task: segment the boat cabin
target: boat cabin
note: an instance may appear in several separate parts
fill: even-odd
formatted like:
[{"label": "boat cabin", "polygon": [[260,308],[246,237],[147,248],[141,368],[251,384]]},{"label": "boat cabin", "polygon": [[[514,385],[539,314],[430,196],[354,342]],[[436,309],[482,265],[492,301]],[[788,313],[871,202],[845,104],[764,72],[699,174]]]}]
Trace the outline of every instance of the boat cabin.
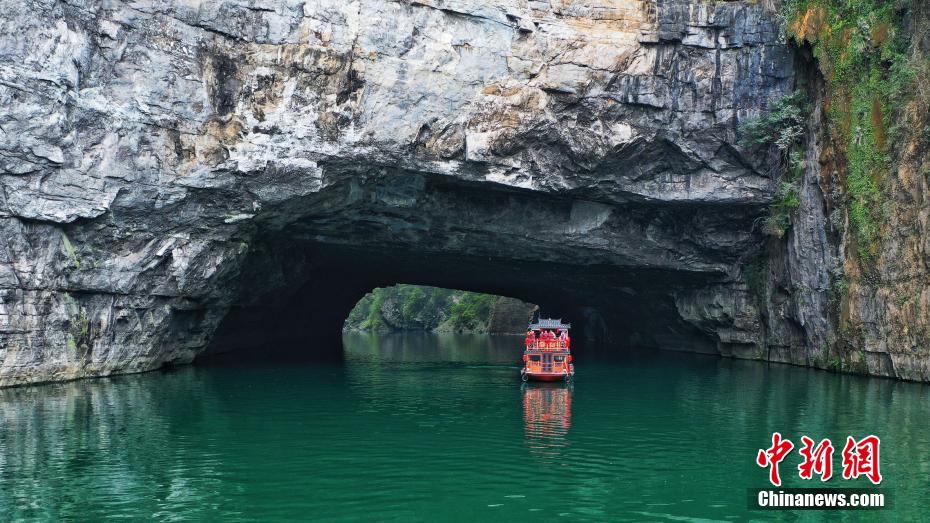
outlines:
[{"label": "boat cabin", "polygon": [[528,327],[523,358],[524,365],[521,371],[521,378],[525,381],[531,380],[544,381],[572,380],[574,373],[574,368],[570,351],[571,339],[568,333],[571,327],[570,323],[564,323],[559,319],[544,319],[540,318],[537,322],[531,323]]}]

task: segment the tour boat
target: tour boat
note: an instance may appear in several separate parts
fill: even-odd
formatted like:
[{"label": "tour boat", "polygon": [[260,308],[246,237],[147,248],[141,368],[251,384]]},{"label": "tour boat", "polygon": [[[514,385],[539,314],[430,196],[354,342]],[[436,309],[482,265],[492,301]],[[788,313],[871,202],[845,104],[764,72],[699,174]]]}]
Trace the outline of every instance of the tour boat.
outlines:
[{"label": "tour boat", "polygon": [[521,377],[523,381],[570,381],[574,375],[574,368],[570,351],[571,340],[568,335],[570,324],[562,323],[561,319],[540,319],[535,323],[531,323],[528,327],[523,358],[524,365],[521,371]]}]

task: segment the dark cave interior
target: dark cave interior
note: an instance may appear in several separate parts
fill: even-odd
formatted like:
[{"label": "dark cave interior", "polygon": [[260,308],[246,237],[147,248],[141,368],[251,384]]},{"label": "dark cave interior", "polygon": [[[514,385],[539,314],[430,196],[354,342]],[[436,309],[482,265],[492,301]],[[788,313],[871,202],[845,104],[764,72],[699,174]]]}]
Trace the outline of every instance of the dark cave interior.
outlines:
[{"label": "dark cave interior", "polygon": [[208,354],[244,350],[257,350],[270,356],[338,357],[343,322],[358,300],[373,288],[403,283],[441,287],[513,297],[540,305],[544,315],[565,318],[573,323],[575,339],[622,348],[664,348],[697,352],[716,352],[713,339],[681,320],[668,293],[670,288],[688,287],[679,274],[642,270],[619,274],[611,267],[583,267],[490,258],[361,249],[290,242],[261,255],[260,270],[267,275],[269,259],[278,259],[277,275],[290,283],[269,286],[256,281],[247,301],[235,305],[219,327]]},{"label": "dark cave interior", "polygon": [[747,204],[703,205],[639,201],[607,202],[593,194],[544,194],[496,184],[467,182],[395,170],[375,170],[363,175],[354,170],[308,198],[294,198],[266,213],[248,239],[250,252],[236,280],[238,297],[216,333],[206,355],[248,348],[270,354],[280,351],[321,355],[309,346],[324,345],[324,352],[338,353],[341,328],[349,311],[370,289],[402,283],[440,287],[507,296],[538,304],[546,316],[569,318],[575,326],[575,338],[606,342],[616,347],[645,347],[696,352],[721,353],[713,331],[683,317],[677,297],[732,282],[733,267],[759,244],[752,225],[760,210]]}]

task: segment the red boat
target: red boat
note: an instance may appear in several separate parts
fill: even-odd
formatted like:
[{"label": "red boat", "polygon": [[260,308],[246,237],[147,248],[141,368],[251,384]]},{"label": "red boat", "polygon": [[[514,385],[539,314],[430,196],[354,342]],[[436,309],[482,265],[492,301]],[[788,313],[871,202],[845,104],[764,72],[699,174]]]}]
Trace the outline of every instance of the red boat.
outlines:
[{"label": "red boat", "polygon": [[570,351],[571,340],[568,334],[570,324],[562,323],[561,319],[540,319],[536,323],[529,324],[523,357],[524,366],[521,370],[521,377],[523,381],[569,381],[573,379],[574,373],[574,368]]}]

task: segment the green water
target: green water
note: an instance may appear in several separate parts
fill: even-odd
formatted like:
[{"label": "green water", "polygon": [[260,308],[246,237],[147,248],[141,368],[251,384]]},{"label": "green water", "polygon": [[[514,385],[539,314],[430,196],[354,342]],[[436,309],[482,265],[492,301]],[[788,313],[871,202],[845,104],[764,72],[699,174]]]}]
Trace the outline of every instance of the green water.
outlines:
[{"label": "green water", "polygon": [[[0,391],[0,519],[91,520],[106,518],[212,520],[539,521],[543,519],[657,521],[775,519],[922,519],[930,480],[930,386],[845,376],[787,366],[673,354],[608,361],[578,356],[575,385],[523,386],[517,376],[520,337],[415,336],[376,338],[350,335],[344,364],[233,364],[182,368],[174,371]],[[746,488],[766,486],[766,472],[753,463],[757,449],[768,444],[773,430],[799,442],[800,434],[831,438],[840,449],[846,435],[878,434],[882,439],[882,472],[895,500],[891,511],[850,513],[748,512]],[[799,461],[796,450],[781,468],[788,486],[805,486],[793,470]],[[867,480],[834,480],[828,486],[869,486]],[[833,463],[838,476],[839,448]]]}]

